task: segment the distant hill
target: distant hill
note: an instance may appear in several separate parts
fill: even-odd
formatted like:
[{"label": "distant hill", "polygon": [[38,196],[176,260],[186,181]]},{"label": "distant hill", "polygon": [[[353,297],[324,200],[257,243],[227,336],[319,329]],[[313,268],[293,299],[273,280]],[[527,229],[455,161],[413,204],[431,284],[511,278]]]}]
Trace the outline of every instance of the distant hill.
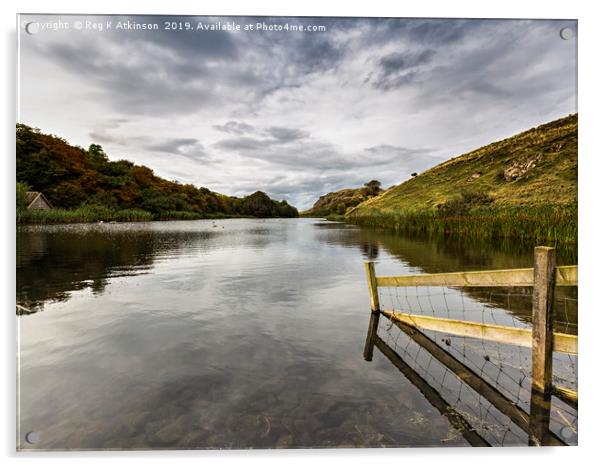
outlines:
[{"label": "distant hill", "polygon": [[335,192],[331,192],[320,197],[311,208],[301,213],[302,216],[309,217],[325,217],[333,215],[344,215],[350,209],[382,192],[380,188],[380,182],[374,180],[365,184],[363,188],[349,189],[343,189]]},{"label": "distant hill", "polygon": [[400,215],[428,211],[444,215],[467,214],[475,208],[486,207],[491,210],[522,207],[533,208],[548,206],[577,206],[577,148],[578,116],[574,114],[548,123],[451,159],[432,168],[377,196],[362,203],[347,213],[348,217]]},{"label": "distant hill", "polygon": [[[177,219],[189,219],[218,216],[297,217],[299,212],[285,201],[273,201],[261,190],[242,198],[228,196],[213,192],[206,188],[166,180],[155,175],[152,169],[126,160],[110,161],[100,145],[93,144],[87,149],[70,145],[67,141],[59,137],[43,133],[26,125],[18,124],[16,128],[16,160],[17,200],[23,197],[19,193],[30,191],[42,191],[56,209],[46,214],[36,213],[36,221],[43,221],[47,218],[65,219],[70,218],[79,219],[83,216],[60,215],[60,211],[71,212],[77,209],[96,212],[90,219],[104,218]],[[19,217],[25,221],[33,218],[33,214]],[[23,209],[17,206],[18,216]],[[114,215],[120,211],[125,215]]]}]

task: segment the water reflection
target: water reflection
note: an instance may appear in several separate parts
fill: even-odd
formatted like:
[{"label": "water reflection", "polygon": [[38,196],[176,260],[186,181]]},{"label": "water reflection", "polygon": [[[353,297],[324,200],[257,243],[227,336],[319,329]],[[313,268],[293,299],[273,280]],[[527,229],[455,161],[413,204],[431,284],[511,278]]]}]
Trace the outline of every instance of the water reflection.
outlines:
[{"label": "water reflection", "polygon": [[[408,273],[438,273],[477,270],[490,270],[533,267],[533,243],[524,243],[505,241],[494,243],[475,240],[466,241],[440,236],[403,235],[381,230],[344,228],[334,234],[335,229],[332,224],[317,224],[316,227],[325,231],[319,238],[326,243],[358,248],[365,260],[378,260],[380,250],[386,251],[388,258],[380,263],[378,269],[384,271],[378,275],[400,275],[399,263],[406,267]],[[463,290],[470,299],[482,303],[485,307],[503,309],[509,312],[518,319],[527,324],[531,322],[532,304],[532,287],[472,287]],[[555,297],[556,331],[571,334],[577,334],[578,318],[578,287],[557,287]],[[577,265],[577,247],[569,245],[557,245],[557,265]],[[415,307],[419,307],[421,303],[413,303]]]},{"label": "water reflection", "polygon": [[118,224],[90,224],[18,227],[17,236],[17,301],[19,314],[27,314],[42,310],[46,302],[65,301],[71,296],[71,292],[88,288],[95,294],[103,293],[110,279],[120,277],[149,273],[156,261],[237,244],[242,247],[261,248],[278,238],[266,228],[256,227],[245,230],[243,235],[237,225],[228,224],[228,231],[223,224],[213,222],[179,223],[165,222],[158,225],[154,223]]},{"label": "water reflection", "polygon": [[[529,266],[531,256],[496,249],[469,251],[425,239],[396,237],[384,232],[360,230],[352,226],[309,219],[263,220],[230,220],[133,224],[24,227],[17,231],[17,302],[26,309],[46,311],[19,316],[20,340],[19,447],[24,449],[147,448],[222,448],[455,446],[471,444],[465,436],[457,435],[460,418],[448,416],[432,404],[412,380],[400,380],[398,372],[379,351],[370,365],[361,358],[369,309],[362,259],[378,259],[379,272],[398,273]],[[40,434],[40,442],[32,446],[24,443],[24,433],[34,430]],[[513,438],[505,444],[525,444],[523,438]]]}]

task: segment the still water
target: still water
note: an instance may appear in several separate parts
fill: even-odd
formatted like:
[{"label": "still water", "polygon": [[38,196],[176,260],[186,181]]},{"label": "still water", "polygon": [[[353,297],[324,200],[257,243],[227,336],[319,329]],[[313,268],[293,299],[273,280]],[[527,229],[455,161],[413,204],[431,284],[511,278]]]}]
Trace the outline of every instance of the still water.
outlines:
[{"label": "still water", "polygon": [[[375,259],[378,275],[524,267],[532,266],[532,249],[514,244],[497,245],[461,244],[439,239],[412,238],[313,219],[222,220],[20,227],[17,233],[17,307],[19,331],[19,448],[24,449],[262,448],[421,446],[469,446],[468,435],[458,435],[458,423],[441,411],[423,386],[376,349],[370,363],[362,356],[371,317],[363,261]],[[463,293],[462,301],[497,310],[499,317],[527,323],[528,305],[505,306],[506,298]],[[576,426],[572,419],[557,427],[567,444],[576,444]],[[512,432],[497,443],[504,445],[527,445],[527,436]],[[576,263],[574,250],[560,251],[559,264]],[[444,399],[449,383],[444,380],[435,387]],[[576,310],[564,307],[564,313],[576,325]],[[448,300],[456,291],[450,290],[443,296]]]}]

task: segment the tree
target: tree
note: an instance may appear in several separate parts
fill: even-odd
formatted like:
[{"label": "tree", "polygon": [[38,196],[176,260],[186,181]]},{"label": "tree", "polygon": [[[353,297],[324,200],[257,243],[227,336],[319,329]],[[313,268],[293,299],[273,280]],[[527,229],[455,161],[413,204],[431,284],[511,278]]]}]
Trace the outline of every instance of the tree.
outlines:
[{"label": "tree", "polygon": [[381,189],[381,182],[377,180],[372,180],[364,184],[365,193],[369,196],[374,196],[380,193]]},{"label": "tree", "polygon": [[108,157],[100,145],[96,144],[90,144],[89,148],[87,153],[93,167],[97,169],[103,169],[104,165],[108,163]]},{"label": "tree", "polygon": [[71,180],[69,181],[63,181],[51,188],[45,193],[54,206],[59,206],[65,208],[75,208],[81,205],[88,197],[86,193],[82,188],[78,180]]},{"label": "tree", "polygon": [[27,191],[31,191],[31,187],[26,183],[20,182],[16,182],[16,207],[17,211],[26,209],[28,205],[27,200]]}]

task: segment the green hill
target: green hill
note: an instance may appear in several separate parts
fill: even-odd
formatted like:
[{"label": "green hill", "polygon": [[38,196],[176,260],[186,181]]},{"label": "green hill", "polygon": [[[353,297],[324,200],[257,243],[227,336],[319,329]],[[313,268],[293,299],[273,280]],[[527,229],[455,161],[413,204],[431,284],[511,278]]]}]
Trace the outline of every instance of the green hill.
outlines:
[{"label": "green hill", "polygon": [[347,212],[346,218],[353,223],[398,229],[419,229],[450,234],[484,235],[494,237],[527,237],[543,240],[577,242],[577,146],[578,118],[575,114],[540,126],[451,159],[375,197],[364,202]]}]

